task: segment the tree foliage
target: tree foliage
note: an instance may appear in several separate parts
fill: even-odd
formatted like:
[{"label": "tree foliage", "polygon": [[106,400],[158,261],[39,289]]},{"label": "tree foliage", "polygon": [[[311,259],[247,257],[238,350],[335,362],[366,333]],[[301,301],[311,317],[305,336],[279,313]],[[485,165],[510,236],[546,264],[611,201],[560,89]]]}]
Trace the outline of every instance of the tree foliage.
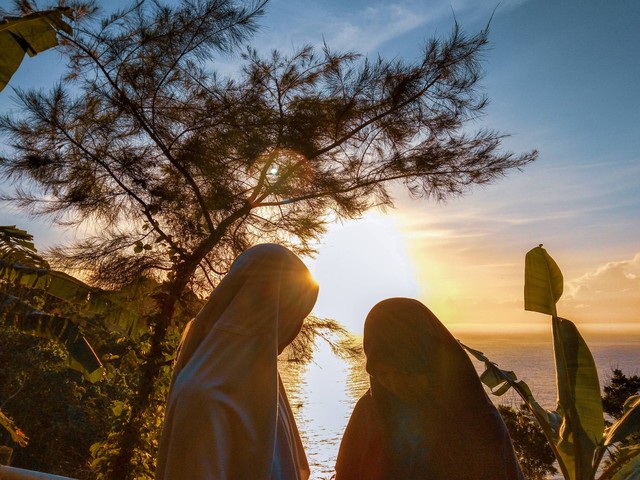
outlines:
[{"label": "tree foliage", "polygon": [[123,393],[110,381],[93,384],[85,382],[79,374],[67,367],[67,352],[56,342],[39,338],[2,326],[0,332],[0,401],[3,411],[10,415],[29,437],[29,444],[17,447],[8,434],[0,430],[0,444],[15,445],[13,464],[19,467],[85,479],[91,478],[89,448],[96,439],[106,436],[110,426],[109,404]]},{"label": "tree foliage", "polygon": [[356,53],[304,46],[290,55],[275,51],[265,56],[253,48],[244,49],[242,71],[227,79],[215,72],[215,55],[237,51],[253,31],[267,1],[187,0],[177,3],[141,2],[105,18],[76,24],[72,35],[64,35],[63,52],[69,63],[69,76],[50,91],[18,91],[22,114],[0,116],[0,132],[9,137],[13,151],[0,161],[0,170],[17,184],[14,192],[0,197],[35,215],[47,215],[65,226],[86,225],[93,233],[75,244],[54,250],[51,262],[55,268],[80,271],[94,286],[118,288],[146,275],[162,283],[152,297],[157,305],[145,322],[153,331],[129,425],[122,429],[121,457],[112,476],[125,479],[140,426],[136,424],[147,409],[166,353],[174,348],[166,342],[170,325],[180,325],[175,312],[188,291],[209,292],[239,253],[255,243],[271,241],[289,246],[298,253],[310,253],[329,222],[339,218],[356,218],[375,205],[392,205],[391,186],[400,182],[412,196],[439,199],[467,191],[472,185],[490,183],[513,169],[520,169],[535,158],[535,152],[518,155],[501,150],[502,134],[489,130],[471,131],[471,125],[482,113],[487,101],[479,92],[482,54],[487,44],[488,30],[470,36],[456,25],[449,37],[429,39],[418,62],[370,60]]},{"label": "tree foliage", "polygon": [[276,52],[264,59],[254,50],[246,51],[244,71],[236,79],[220,79],[210,67],[211,55],[244,39],[259,5],[240,10],[228,1],[200,1],[173,8],[141,5],[108,19],[95,31],[80,27],[64,48],[83,94],[79,96],[62,83],[49,92],[19,92],[24,116],[1,118],[0,130],[12,137],[15,154],[3,160],[2,169],[10,178],[27,180],[34,193],[19,189],[9,199],[34,213],[49,214],[68,224],[93,222],[99,234],[57,254],[67,267],[87,268],[93,282],[108,284],[123,282],[144,270],[161,276],[187,269],[195,282],[225,271],[231,259],[254,243],[272,239],[306,253],[333,216],[356,217],[375,204],[391,204],[388,188],[392,180],[402,180],[413,195],[441,198],[464,191],[472,184],[487,183],[532,160],[533,154],[517,156],[499,151],[501,136],[493,132],[463,133],[463,126],[481,113],[486,101],[477,91],[481,54],[487,42],[487,31],[469,37],[456,26],[449,39],[429,41],[419,64],[363,59],[355,54],[303,48],[289,56]]},{"label": "tree foliage", "polygon": [[554,455],[541,428],[531,415],[526,406],[521,404],[517,409],[507,405],[499,405],[498,410],[505,422],[525,478],[529,480],[545,480],[548,476],[558,472],[554,465],[555,459]]},{"label": "tree foliage", "polygon": [[604,386],[603,405],[604,411],[617,421],[624,413],[624,405],[629,397],[640,394],[640,377],[636,375],[627,376],[618,368],[614,368],[608,384]]}]

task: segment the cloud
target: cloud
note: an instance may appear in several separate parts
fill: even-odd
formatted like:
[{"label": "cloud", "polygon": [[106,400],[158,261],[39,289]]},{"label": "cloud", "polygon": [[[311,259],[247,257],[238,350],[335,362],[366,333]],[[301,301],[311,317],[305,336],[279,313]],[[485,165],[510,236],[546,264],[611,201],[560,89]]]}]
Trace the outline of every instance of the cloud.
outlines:
[{"label": "cloud", "polygon": [[[351,2],[317,2],[310,0],[302,0],[295,2],[287,2],[283,0],[273,0],[268,10],[267,22],[268,26],[261,31],[259,44],[288,51],[291,47],[308,44],[319,46],[325,41],[334,49],[340,51],[355,51],[371,55],[377,54],[379,49],[385,44],[399,38],[417,28],[429,25],[424,37],[430,36],[439,21],[450,19],[449,25],[453,24],[453,15],[449,4],[445,1],[427,5],[415,0],[401,0],[393,2],[367,2],[363,1]],[[407,44],[403,42],[396,45],[400,47],[394,49],[406,52]]]},{"label": "cloud", "polygon": [[640,252],[631,259],[622,261],[609,262],[571,281],[567,282],[565,298],[566,308],[577,321],[581,318],[587,321],[595,321],[605,323],[640,323]]},{"label": "cloud", "polygon": [[367,7],[364,11],[343,20],[333,23],[334,27],[330,29],[327,36],[331,40],[331,44],[339,48],[359,51],[374,52],[383,44],[405,34],[429,21],[431,17],[424,12],[417,11],[411,8],[406,4],[397,3],[393,4],[381,4]]},{"label": "cloud", "polygon": [[567,297],[573,299],[596,294],[633,292],[640,297],[640,252],[630,260],[613,262],[609,262],[601,266],[594,271],[589,272],[574,280],[568,282],[567,286],[569,291]]}]

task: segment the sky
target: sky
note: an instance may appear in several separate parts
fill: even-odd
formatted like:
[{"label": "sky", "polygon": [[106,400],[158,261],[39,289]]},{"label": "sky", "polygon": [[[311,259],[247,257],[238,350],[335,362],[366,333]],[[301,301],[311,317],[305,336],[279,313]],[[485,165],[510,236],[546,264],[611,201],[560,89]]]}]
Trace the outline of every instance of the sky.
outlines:
[{"label": "sky", "polygon": [[[385,212],[371,211],[361,219],[333,225],[318,246],[318,257],[304,259],[321,286],[315,314],[336,319],[358,334],[368,311],[380,300],[397,295],[421,299],[453,331],[525,331],[549,329],[549,317],[523,310],[523,276],[525,252],[542,243],[564,272],[565,292],[558,306],[559,314],[574,321],[582,329],[622,333],[640,330],[640,89],[640,2],[633,0],[602,1],[590,0],[514,0],[402,1],[271,0],[253,44],[265,52],[275,47],[286,51],[304,44],[321,45],[324,40],[335,50],[355,50],[372,57],[417,59],[426,39],[449,34],[455,21],[470,34],[484,28],[490,19],[490,47],[484,55],[482,88],[491,101],[484,116],[468,127],[472,129],[491,128],[510,135],[503,144],[515,153],[539,149],[539,160],[489,186],[473,188],[463,196],[441,203],[408,199],[400,185],[395,187],[395,208]],[[63,72],[59,57],[53,50],[25,60],[10,83],[39,88],[49,86]],[[34,234],[40,249],[74,236],[53,227],[45,219],[28,219],[2,205],[0,212],[0,224],[17,224]],[[0,111],[15,109],[10,87],[0,93]],[[217,64],[222,72],[233,72],[239,63],[236,58],[222,58]],[[8,0],[0,0],[0,6],[8,8]]]}]

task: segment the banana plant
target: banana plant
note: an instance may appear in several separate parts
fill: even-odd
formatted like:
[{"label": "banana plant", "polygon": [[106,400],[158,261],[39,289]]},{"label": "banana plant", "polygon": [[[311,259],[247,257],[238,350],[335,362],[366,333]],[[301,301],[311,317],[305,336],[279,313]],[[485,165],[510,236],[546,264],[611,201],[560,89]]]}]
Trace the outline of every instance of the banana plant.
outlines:
[{"label": "banana plant", "polygon": [[[81,330],[90,322],[134,338],[146,330],[146,322],[130,307],[113,300],[115,294],[94,288],[71,276],[51,269],[46,261],[38,254],[33,242],[33,238],[29,233],[14,226],[0,226],[0,324],[13,327],[26,333],[58,341],[65,345],[69,353],[69,366],[81,372],[87,380],[94,382],[102,377],[101,362]],[[25,295],[15,295],[15,291],[21,289]],[[133,288],[129,295],[135,296],[137,291]]]},{"label": "banana plant", "polygon": [[[576,327],[572,322],[558,316],[556,306],[563,292],[563,276],[557,264],[541,245],[527,252],[525,262],[525,309],[550,315],[552,321],[553,343],[556,369],[557,403],[555,410],[547,410],[540,406],[526,383],[518,379],[514,372],[501,369],[481,352],[462,345],[470,354],[486,364],[481,379],[494,395],[502,395],[511,388],[518,393],[540,425],[554,453],[561,472],[566,480],[640,480],[640,445],[631,439],[632,435],[640,432],[640,395],[630,397],[625,404],[623,417],[605,429],[604,414],[596,366],[589,348]],[[613,461],[603,462],[606,452],[614,450]]]}]

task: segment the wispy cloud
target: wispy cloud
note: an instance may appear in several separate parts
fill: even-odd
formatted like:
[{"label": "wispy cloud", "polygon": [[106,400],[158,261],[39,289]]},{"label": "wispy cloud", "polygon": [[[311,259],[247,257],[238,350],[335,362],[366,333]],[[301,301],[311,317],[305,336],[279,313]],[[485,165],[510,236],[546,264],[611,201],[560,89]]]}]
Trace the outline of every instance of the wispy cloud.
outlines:
[{"label": "wispy cloud", "polygon": [[332,26],[328,36],[338,48],[349,49],[373,53],[384,43],[399,37],[424,24],[432,18],[424,11],[417,11],[402,3],[393,3],[391,4],[380,4],[368,7],[363,11],[337,22]]},{"label": "wispy cloud", "polygon": [[[425,39],[433,33],[433,26],[440,21],[450,17],[452,23],[454,18],[450,5],[445,1],[427,4],[414,0],[405,0],[393,2],[346,2],[339,6],[308,0],[289,2],[282,0],[272,0],[268,13],[271,17],[270,28],[264,28],[260,35],[262,39],[259,43],[271,47],[287,49],[309,43],[319,45],[325,40],[332,48],[339,50],[357,51],[369,55],[375,55],[384,44],[400,38],[415,29],[429,24],[430,28],[425,31]],[[281,23],[282,29],[278,27]]]}]

